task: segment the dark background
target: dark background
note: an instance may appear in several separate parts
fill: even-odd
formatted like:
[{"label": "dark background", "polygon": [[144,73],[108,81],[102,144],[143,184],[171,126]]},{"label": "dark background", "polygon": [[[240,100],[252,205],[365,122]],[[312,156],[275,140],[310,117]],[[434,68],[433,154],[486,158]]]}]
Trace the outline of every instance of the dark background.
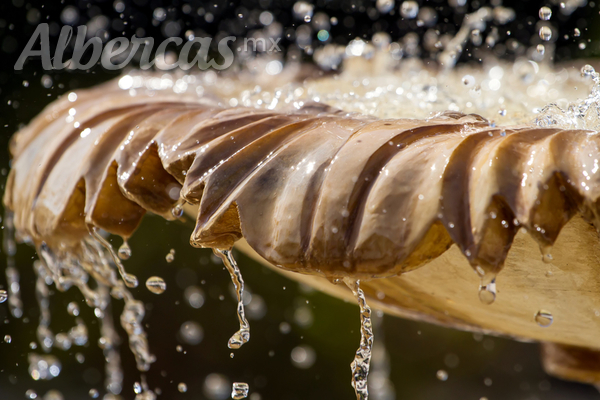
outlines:
[{"label": "dark background", "polygon": [[[143,282],[151,275],[163,276],[169,289],[158,297],[141,286],[132,293],[147,304],[146,322],[151,348],[158,359],[147,375],[151,388],[161,387],[164,399],[204,399],[202,385],[208,373],[222,373],[232,381],[244,381],[264,399],[353,399],[349,365],[359,341],[357,307],[319,293],[309,291],[238,254],[238,260],[245,279],[253,294],[263,296],[268,313],[260,320],[251,320],[252,340],[231,357],[225,342],[238,327],[229,276],[207,251],[194,249],[187,244],[192,225],[148,216],[130,243],[134,254],[125,266]],[[135,0],[123,2],[124,10],[118,13],[115,1],[48,1],[1,0],[0,11],[0,193],[9,167],[7,144],[11,135],[52,101],[67,91],[96,84],[119,75],[96,66],[87,72],[44,72],[38,59],[29,61],[22,72],[13,71],[14,64],[38,23],[45,22],[61,27],[61,11],[70,4],[78,10],[77,26],[100,14],[109,18],[108,37],[154,36],[158,42],[168,33],[182,36],[191,28],[197,36],[232,34],[244,38],[260,27],[257,15],[268,9],[283,26],[284,52],[310,61],[310,56],[298,51],[291,34],[302,22],[293,18],[291,1],[266,1],[216,2]],[[398,399],[544,399],[585,399],[600,398],[595,388],[551,379],[541,370],[538,345],[475,335],[385,316],[381,327],[375,331],[377,341],[384,342],[390,358],[390,376]],[[52,351],[64,366],[60,376],[49,382],[33,382],[26,369],[30,342],[34,340],[39,314],[34,292],[35,278],[32,267],[35,251],[19,244],[16,262],[20,272],[25,319],[10,318],[7,303],[0,305],[0,400],[23,399],[28,388],[36,391],[40,398],[51,388],[60,390],[67,400],[89,398],[87,392],[94,387],[103,394],[103,355],[96,345],[98,338],[96,318],[75,289],[51,296],[52,325],[54,333],[67,331],[75,323],[65,310],[71,300],[81,303],[81,314],[88,326],[90,337],[87,347]],[[401,19],[398,12],[401,1],[396,2],[394,15],[377,15],[374,1],[320,1],[315,2],[315,13],[321,11],[341,21],[331,29],[330,42],[343,44],[356,37],[370,38],[375,31],[387,31],[395,41],[408,32],[425,33],[414,22]],[[559,62],[598,54],[598,6],[587,5],[566,19],[554,4],[552,21],[558,29],[556,58]],[[511,37],[529,45],[540,6],[549,4],[533,1],[504,2],[515,9],[518,18],[502,30],[500,42],[507,41],[506,30],[511,30]],[[441,33],[455,31],[466,12],[486,3],[471,2],[460,9],[451,9],[445,2],[421,1],[419,5],[439,8],[438,27]],[[123,398],[133,399],[132,384],[140,378],[125,341],[120,348],[125,374]],[[205,338],[196,346],[182,344],[176,333],[183,322],[191,320],[202,324]],[[316,362],[310,369],[299,369],[290,362],[290,350],[304,343],[316,351]],[[198,311],[187,304],[182,291],[190,284],[202,287],[206,302]],[[309,306],[314,320],[310,326],[301,326],[293,321],[297,308]],[[157,7],[165,8],[167,15],[162,23],[152,24],[152,13]],[[467,48],[460,62],[477,62],[477,50]],[[497,57],[512,59],[521,51],[497,51]],[[168,264],[164,258],[172,247],[176,250],[175,262]],[[165,32],[167,22],[176,21],[180,32]],[[447,381],[438,380],[435,373],[442,368],[450,374]],[[563,38],[576,27],[582,31],[581,38]],[[197,12],[200,8],[215,15],[211,23]],[[280,332],[279,325],[288,321],[292,329],[287,335]],[[42,75],[50,76],[54,84],[47,89],[42,83]],[[80,365],[73,356],[77,351],[85,355],[86,361]],[[186,382],[188,393],[178,393],[177,383]],[[579,41],[591,39],[584,51],[577,48]],[[114,313],[117,317],[123,305],[114,300]],[[0,272],[6,268],[4,253],[0,253]],[[1,343],[5,334],[12,335],[12,344]],[[180,343],[188,354],[175,351]],[[484,378],[491,378],[491,386],[484,384]],[[0,287],[6,284],[2,273]]]}]

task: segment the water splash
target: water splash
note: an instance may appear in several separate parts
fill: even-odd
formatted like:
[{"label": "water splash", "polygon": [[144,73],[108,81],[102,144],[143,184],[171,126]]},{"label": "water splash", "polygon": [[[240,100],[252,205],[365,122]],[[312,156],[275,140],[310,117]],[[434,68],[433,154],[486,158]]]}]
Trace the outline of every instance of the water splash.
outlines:
[{"label": "water splash", "polygon": [[120,274],[126,285],[131,288],[136,288],[139,283],[137,278],[135,275],[127,273],[120,259],[114,250],[109,242],[100,235],[97,228],[91,226],[90,230],[90,234],[108,251],[117,267]]},{"label": "water splash", "polygon": [[556,127],[568,129],[579,129],[600,130],[600,74],[590,65],[585,65],[580,70],[581,76],[585,78],[591,78],[592,82],[592,87],[590,93],[587,98],[578,100],[574,102],[569,103],[565,106],[560,106],[554,102],[547,105],[541,110],[539,115],[535,120],[536,125],[543,127]]},{"label": "water splash", "polygon": [[250,327],[245,315],[245,311],[243,302],[244,282],[240,271],[234,259],[230,250],[213,249],[214,254],[222,260],[230,275],[235,288],[238,301],[237,309],[237,313],[240,325],[240,330],[233,335],[229,340],[228,347],[232,349],[237,349],[250,340]]},{"label": "water splash", "polygon": [[351,364],[352,374],[352,385],[355,391],[357,400],[368,400],[368,382],[367,380],[369,372],[373,342],[374,338],[371,319],[371,308],[367,305],[364,293],[360,287],[360,281],[345,277],[344,281],[351,290],[357,300],[360,309],[361,329],[361,336],[360,345],[357,351],[354,359]]}]

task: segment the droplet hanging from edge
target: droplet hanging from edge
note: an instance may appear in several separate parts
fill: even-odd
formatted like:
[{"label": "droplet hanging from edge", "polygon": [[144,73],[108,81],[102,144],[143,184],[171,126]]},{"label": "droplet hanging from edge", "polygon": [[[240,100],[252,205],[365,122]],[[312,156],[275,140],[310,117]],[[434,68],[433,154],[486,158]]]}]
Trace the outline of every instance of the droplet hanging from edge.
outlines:
[{"label": "droplet hanging from edge", "polygon": [[185,200],[181,199],[176,202],[176,203],[171,209],[171,213],[173,217],[177,219],[182,217],[184,212],[183,207],[184,201]]},{"label": "droplet hanging from edge", "polygon": [[241,382],[237,382],[233,383],[232,388],[231,398],[237,400],[246,398],[248,395],[249,390],[249,386],[247,383]]},{"label": "droplet hanging from edge", "polygon": [[240,328],[228,341],[228,347],[231,349],[237,349],[250,340],[250,327],[245,315],[245,311],[243,302],[244,282],[240,271],[232,255],[231,250],[213,249],[214,254],[222,260],[230,275],[235,288],[238,301],[237,312]]},{"label": "droplet hanging from edge", "polygon": [[374,337],[372,328],[371,313],[371,308],[367,305],[364,293],[360,287],[360,281],[345,277],[344,281],[351,290],[357,300],[359,306],[360,312],[361,327],[360,331],[361,335],[360,345],[356,352],[354,359],[351,364],[352,374],[352,387],[354,388],[357,400],[368,400],[368,377],[370,366],[371,356]]},{"label": "droplet hanging from edge", "polygon": [[8,298],[8,294],[6,290],[0,290],[0,303],[1,303],[5,302]]},{"label": "droplet hanging from edge", "polygon": [[131,249],[127,241],[125,240],[118,250],[118,255],[121,260],[127,260],[131,257],[132,253]]},{"label": "droplet hanging from edge", "polygon": [[487,305],[491,305],[495,301],[496,297],[496,287],[495,278],[493,278],[489,284],[485,285],[483,283],[479,287],[479,298],[482,303]]},{"label": "droplet hanging from edge", "polygon": [[146,282],[146,286],[148,290],[155,294],[163,294],[166,289],[166,284],[162,278],[157,276],[153,276],[149,278],[148,278]]},{"label": "droplet hanging from edge", "polygon": [[538,325],[542,327],[549,327],[553,322],[553,316],[550,312],[546,310],[540,309],[540,310],[536,312],[534,318]]}]

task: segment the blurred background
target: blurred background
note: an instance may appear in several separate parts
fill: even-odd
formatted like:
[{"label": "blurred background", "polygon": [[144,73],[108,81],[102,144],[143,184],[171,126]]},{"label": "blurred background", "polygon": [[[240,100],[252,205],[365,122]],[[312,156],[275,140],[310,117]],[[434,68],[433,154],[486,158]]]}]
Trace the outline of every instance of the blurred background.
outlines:
[{"label": "blurred background", "polygon": [[[229,399],[232,382],[248,382],[251,399],[352,399],[349,365],[360,340],[358,308],[288,280],[240,254],[235,254],[247,285],[247,308],[251,326],[251,341],[236,352],[227,348],[227,339],[237,330],[236,303],[229,275],[210,251],[194,249],[188,244],[193,222],[170,222],[148,215],[130,242],[133,255],[124,265],[143,282],[151,276],[163,276],[168,288],[161,296],[149,292],[143,284],[131,292],[146,304],[146,325],[151,349],[158,359],[146,375],[150,389],[161,393],[158,399]],[[3,0],[0,5],[0,193],[11,164],[7,145],[12,134],[26,124],[48,104],[68,91],[97,84],[120,75],[97,66],[87,71],[42,71],[40,60],[30,60],[20,72],[14,71],[13,65],[39,23],[48,22],[54,42],[62,25],[86,25],[105,42],[117,36],[152,36],[158,41],[170,36],[257,37],[264,35],[281,38],[282,60],[311,62],[313,53],[329,43],[344,45],[357,36],[368,42],[376,32],[387,32],[393,41],[401,41],[408,32],[422,38],[432,28],[442,35],[456,33],[465,14],[482,6],[514,10],[512,21],[502,24],[494,56],[511,59],[524,54],[536,32],[539,6],[552,6],[557,61],[594,57],[599,53],[598,13],[600,9],[594,2],[482,1],[419,1],[418,6],[436,10],[435,27],[419,25],[418,19],[404,18],[400,12],[402,1],[340,0],[305,2],[265,0],[221,1],[94,0],[62,1]],[[374,313],[376,347],[372,365],[372,399],[600,399],[596,388],[549,378],[541,368],[538,345],[458,331]],[[69,303],[76,302],[90,335],[85,345],[51,350],[60,363],[60,373],[51,380],[34,380],[29,371],[28,353],[43,354],[35,335],[40,313],[35,295],[34,249],[19,244],[16,257],[24,313],[20,319],[11,315],[7,303],[0,304],[0,400],[40,398],[48,400],[81,399],[105,395],[103,351],[97,346],[99,335],[97,318],[75,288],[61,294],[51,285],[51,328],[55,333],[68,332],[76,322],[67,310]],[[134,399],[133,384],[141,379],[118,319],[123,303],[112,301],[117,330],[123,339],[120,350],[124,373],[122,399]],[[404,51],[403,57],[431,58],[433,51],[421,41],[415,52]],[[469,45],[459,61],[479,63],[478,46]],[[0,289],[6,287],[6,254],[0,251]],[[111,238],[115,249],[122,244],[120,238]],[[165,260],[172,248],[174,261]],[[569,34],[579,28],[581,36]]]}]

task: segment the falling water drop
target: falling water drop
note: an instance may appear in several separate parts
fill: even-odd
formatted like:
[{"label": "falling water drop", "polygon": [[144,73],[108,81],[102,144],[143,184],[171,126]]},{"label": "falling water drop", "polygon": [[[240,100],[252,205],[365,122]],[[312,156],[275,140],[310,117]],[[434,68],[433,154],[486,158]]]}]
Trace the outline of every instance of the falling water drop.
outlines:
[{"label": "falling water drop", "polygon": [[133,389],[135,394],[139,394],[142,393],[142,386],[139,382],[135,382],[133,386]]},{"label": "falling water drop", "polygon": [[146,286],[148,290],[155,294],[163,294],[166,289],[166,284],[162,278],[157,276],[153,276],[149,278],[148,278],[146,282]]},{"label": "falling water drop", "polygon": [[573,36],[575,37],[579,37],[581,34],[580,30],[577,28],[575,28],[574,31]]},{"label": "falling water drop", "polygon": [[250,327],[245,315],[243,300],[244,286],[244,282],[240,271],[232,255],[230,250],[213,249],[214,254],[222,260],[230,275],[235,288],[238,301],[237,312],[238,318],[240,325],[240,330],[233,335],[229,340],[228,347],[232,349],[238,349],[245,343],[249,341],[250,335]]},{"label": "falling water drop", "polygon": [[539,9],[539,19],[547,21],[551,19],[552,13],[551,9],[548,7],[544,6]]},{"label": "falling water drop", "polygon": [[95,398],[94,399],[99,397],[99,393],[97,389],[91,388],[88,393],[91,398]]},{"label": "falling water drop", "polygon": [[357,400],[364,400],[368,399],[368,384],[367,380],[370,366],[372,346],[374,338],[371,319],[371,310],[367,303],[363,292],[360,288],[360,281],[355,281],[348,277],[344,277],[344,281],[353,293],[358,302],[360,310],[361,327],[360,331],[361,335],[360,345],[356,352],[354,360],[351,364],[352,374],[352,385],[356,394]]},{"label": "falling water drop", "polygon": [[131,249],[127,241],[124,241],[122,245],[119,247],[118,251],[118,255],[121,260],[127,260],[131,257],[132,253]]},{"label": "falling water drop", "polygon": [[551,313],[551,312],[542,309],[538,311],[537,311],[534,317],[535,321],[537,322],[539,326],[544,327],[549,327],[553,322],[553,317]]},{"label": "falling water drop", "polygon": [[173,262],[174,260],[175,255],[175,251],[174,249],[170,249],[169,253],[165,256],[166,261],[169,263]]},{"label": "falling water drop", "polygon": [[249,386],[247,383],[241,382],[236,382],[232,384],[232,389],[231,398],[233,399],[237,399],[237,400],[246,398],[248,395],[249,390]]},{"label": "falling water drop", "polygon": [[540,28],[539,32],[539,36],[542,40],[547,41],[549,41],[552,37],[552,32],[551,28],[547,26],[544,26]]},{"label": "falling water drop", "polygon": [[6,301],[8,297],[8,294],[6,290],[0,290],[0,303],[2,303]]},{"label": "falling water drop", "polygon": [[496,298],[496,288],[495,277],[489,284],[485,285],[482,283],[479,288],[479,298],[482,303],[488,305],[492,304]]},{"label": "falling water drop", "polygon": [[187,392],[187,385],[185,383],[181,382],[182,383],[179,383],[177,387],[179,392],[183,393]]},{"label": "falling water drop", "polygon": [[25,395],[27,399],[36,399],[38,396],[36,392],[34,390],[30,389],[26,391]]},{"label": "falling water drop", "polygon": [[10,344],[12,341],[12,337],[9,335],[5,335],[4,338],[4,342]]}]

